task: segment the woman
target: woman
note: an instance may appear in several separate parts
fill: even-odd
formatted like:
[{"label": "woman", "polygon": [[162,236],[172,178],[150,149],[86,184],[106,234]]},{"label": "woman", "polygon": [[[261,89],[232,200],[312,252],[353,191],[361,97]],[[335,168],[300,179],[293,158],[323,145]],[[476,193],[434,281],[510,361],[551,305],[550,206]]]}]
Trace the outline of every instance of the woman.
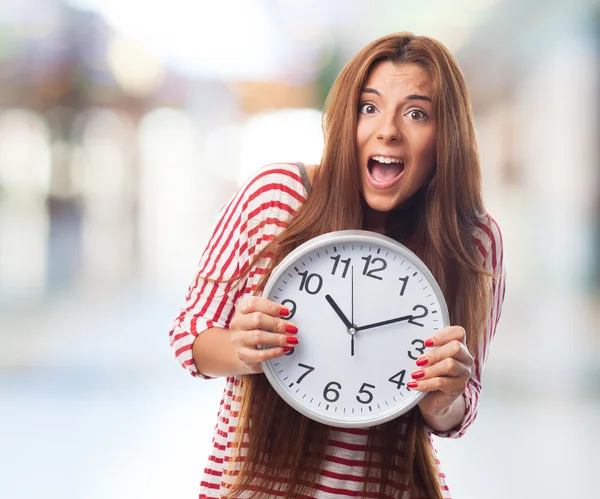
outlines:
[{"label": "woman", "polygon": [[[461,437],[476,416],[481,385],[481,373],[500,314],[504,293],[502,241],[498,225],[485,211],[481,196],[480,170],[472,118],[465,82],[454,58],[438,41],[405,33],[386,36],[369,44],[347,64],[331,89],[324,115],[325,146],[321,165],[306,168],[293,164],[272,164],[256,172],[221,211],[184,306],[171,331],[171,343],[179,360],[195,377],[228,376],[215,432],[212,451],[201,485],[200,498],[237,497],[305,497],[450,498],[431,437]],[[286,308],[259,296],[271,270],[294,248],[319,234],[342,229],[364,229],[386,234],[409,247],[428,265],[445,295],[453,325],[427,338],[427,345],[436,347],[417,360],[409,387],[429,393],[411,412],[380,426],[362,430],[333,428],[315,422],[294,411],[274,391],[261,373],[261,361],[280,356],[302,340],[302,332],[285,318]],[[256,347],[265,344],[277,346],[266,351]]]}]

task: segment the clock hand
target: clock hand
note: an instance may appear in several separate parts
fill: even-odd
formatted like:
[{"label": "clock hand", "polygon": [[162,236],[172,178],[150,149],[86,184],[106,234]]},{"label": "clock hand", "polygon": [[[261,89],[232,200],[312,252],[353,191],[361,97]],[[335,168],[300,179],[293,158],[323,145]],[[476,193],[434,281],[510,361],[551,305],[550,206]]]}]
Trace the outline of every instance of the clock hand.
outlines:
[{"label": "clock hand", "polygon": [[388,320],[357,327],[356,330],[357,332],[362,330],[369,329],[386,325],[407,320],[410,320],[414,317],[411,315],[407,315],[405,316],[404,316]]},{"label": "clock hand", "polygon": [[324,296],[326,299],[347,328],[349,329],[353,328],[353,326],[330,295],[328,294]]},{"label": "clock hand", "polygon": [[[353,270],[353,264],[351,267],[351,321],[354,326],[354,291]],[[351,334],[351,356],[354,356],[354,338],[355,334]]]}]

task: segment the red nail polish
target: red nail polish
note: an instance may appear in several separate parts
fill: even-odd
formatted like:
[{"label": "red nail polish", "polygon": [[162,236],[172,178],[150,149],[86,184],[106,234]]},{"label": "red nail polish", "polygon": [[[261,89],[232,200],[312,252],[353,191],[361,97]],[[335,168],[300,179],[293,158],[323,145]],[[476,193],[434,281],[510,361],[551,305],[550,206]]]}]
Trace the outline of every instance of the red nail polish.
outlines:
[{"label": "red nail polish", "polygon": [[292,325],[286,325],[285,330],[287,333],[294,334],[298,333],[298,329],[296,326]]},{"label": "red nail polish", "polygon": [[279,313],[280,313],[280,316],[288,316],[290,313],[289,309],[285,307],[282,307]]},{"label": "red nail polish", "polygon": [[414,379],[418,379],[424,377],[425,374],[423,370],[419,370],[412,373],[412,378]]},{"label": "red nail polish", "polygon": [[283,352],[286,353],[287,353],[293,350],[293,347],[283,347]]},{"label": "red nail polish", "polygon": [[428,358],[424,357],[422,358],[421,358],[416,361],[416,365],[420,367],[425,366],[429,362]]},{"label": "red nail polish", "polygon": [[286,338],[286,342],[289,344],[294,344],[294,345],[299,343],[299,341],[297,337],[296,337],[291,336]]},{"label": "red nail polish", "polygon": [[427,339],[424,343],[426,347],[433,347],[434,345],[434,340],[432,339]]},{"label": "red nail polish", "polygon": [[418,387],[418,383],[415,381],[409,381],[406,386],[411,389],[414,389]]}]

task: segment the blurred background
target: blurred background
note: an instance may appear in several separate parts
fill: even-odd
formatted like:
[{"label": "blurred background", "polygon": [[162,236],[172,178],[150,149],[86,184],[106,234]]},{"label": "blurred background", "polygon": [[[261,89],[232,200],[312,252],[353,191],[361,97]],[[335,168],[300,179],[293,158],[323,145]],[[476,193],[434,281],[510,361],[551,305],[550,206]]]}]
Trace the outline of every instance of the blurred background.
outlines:
[{"label": "blurred background", "polygon": [[415,0],[223,0],[215,1],[1,0],[0,5],[0,497],[6,499],[195,498],[209,447],[223,381],[196,381],[175,363],[167,340],[170,324],[180,308],[217,212],[252,171],[272,161],[319,162],[322,143],[320,124],[322,103],[335,76],[354,53],[371,40],[390,32],[408,30],[438,38],[452,50],[464,71],[471,92],[483,168],[486,204],[503,229],[509,277],[503,316],[486,370],[479,418],[463,440],[436,442],[455,499],[591,497],[597,495],[600,431],[600,0]]}]

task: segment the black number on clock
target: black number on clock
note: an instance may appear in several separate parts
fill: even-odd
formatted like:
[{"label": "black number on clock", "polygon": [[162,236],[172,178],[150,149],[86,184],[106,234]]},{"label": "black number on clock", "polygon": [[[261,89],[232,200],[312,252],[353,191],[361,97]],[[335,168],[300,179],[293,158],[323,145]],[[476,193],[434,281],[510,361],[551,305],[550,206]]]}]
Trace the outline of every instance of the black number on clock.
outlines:
[{"label": "black number on clock", "polygon": [[421,305],[417,305],[413,307],[413,311],[418,311],[416,310],[421,309],[422,311],[421,315],[413,315],[411,319],[408,322],[411,324],[423,327],[423,324],[415,321],[415,319],[419,319],[424,317],[428,315],[428,310],[425,306]]},{"label": "black number on clock", "polygon": [[[292,318],[295,315],[297,307],[295,302],[293,300],[289,299],[284,299],[281,303],[281,305],[289,309],[290,313],[286,316],[282,316],[282,318],[288,320]],[[287,305],[290,304],[290,306]]]},{"label": "black number on clock", "polygon": [[[415,339],[410,343],[414,346],[415,346],[414,350],[416,350],[421,355],[413,356],[411,351],[409,349],[408,354],[408,355],[411,359],[416,360],[417,360],[419,356],[424,354],[426,348],[424,343],[423,340],[419,339]],[[420,347],[416,347],[416,344],[420,344]]]},{"label": "black number on clock", "polygon": [[[341,256],[342,255],[335,255],[337,256],[329,257],[335,262],[332,270],[330,274],[335,275],[338,265],[340,262]],[[341,261],[344,265],[344,268],[342,272],[342,278],[345,278],[349,267],[351,262],[351,261],[350,257],[346,259]]]},{"label": "black number on clock", "polygon": [[[299,289],[301,291],[306,290],[307,293],[314,295],[320,291],[323,284],[323,280],[321,276],[315,273],[309,274],[308,271],[298,272],[298,273],[302,278]],[[311,287],[311,282],[313,283],[312,288]]]},{"label": "black number on clock", "polygon": [[323,396],[327,402],[335,402],[339,399],[340,395],[339,390],[342,388],[340,384],[336,382],[329,382],[325,387],[323,392]]},{"label": "black number on clock", "polygon": [[305,377],[315,369],[314,367],[300,363],[299,362],[298,366],[307,370],[307,371],[298,378],[296,382],[297,383],[299,384]]},{"label": "black number on clock", "polygon": [[291,356],[295,351],[295,347],[292,347],[290,351],[284,354],[286,356]]},{"label": "black number on clock", "polygon": [[[363,260],[365,260],[365,265],[363,271],[363,275],[374,278],[380,280],[384,279],[380,276],[374,274],[377,272],[383,271],[387,267],[387,263],[384,259],[377,257],[374,258],[370,255],[366,257],[362,257]],[[374,268],[369,269],[372,263],[374,267],[377,264],[381,264],[381,266]]]},{"label": "black number on clock", "polygon": [[409,276],[405,276],[407,277],[399,278],[399,280],[403,282],[402,287],[400,291],[400,296],[403,296],[404,293],[409,279]]},{"label": "black number on clock", "polygon": [[377,388],[376,387],[367,383],[363,383],[359,391],[360,394],[365,394],[366,396],[366,400],[360,398],[357,394],[356,399],[357,401],[363,404],[367,404],[371,403],[374,397],[373,398],[373,393],[365,389],[367,387],[373,389]]},{"label": "black number on clock", "polygon": [[[403,370],[399,372],[390,377],[388,381],[389,381],[396,384],[397,388],[400,389],[405,385],[404,380],[404,378],[406,374],[406,370]],[[410,351],[409,354],[410,356]]]}]

